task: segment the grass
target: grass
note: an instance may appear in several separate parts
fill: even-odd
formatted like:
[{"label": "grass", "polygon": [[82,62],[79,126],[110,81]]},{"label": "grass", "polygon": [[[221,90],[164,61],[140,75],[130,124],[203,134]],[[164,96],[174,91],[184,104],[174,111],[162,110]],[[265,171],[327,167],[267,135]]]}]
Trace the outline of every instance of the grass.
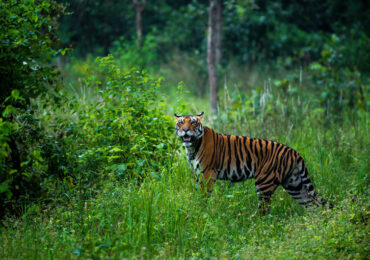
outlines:
[{"label": "grass", "polygon": [[[289,145],[302,154],[306,161],[311,178],[317,191],[336,206],[333,210],[319,209],[307,213],[280,187],[273,197],[271,215],[263,217],[251,217],[258,207],[253,180],[236,184],[217,182],[211,197],[204,199],[200,190],[196,188],[183,149],[175,150],[168,154],[168,164],[157,176],[146,178],[140,186],[128,181],[118,181],[108,175],[102,189],[94,198],[86,199],[84,195],[89,193],[89,187],[78,188],[67,203],[50,205],[36,204],[27,206],[22,217],[18,219],[8,218],[4,220],[0,235],[0,259],[97,258],[183,258],[264,259],[341,258],[366,259],[370,253],[369,228],[370,207],[369,203],[368,126],[367,114],[362,113],[356,120],[348,119],[324,126],[319,120],[315,121],[309,116],[298,125],[294,125],[287,136],[286,128],[279,129],[280,123],[271,124],[272,137],[265,128],[260,137],[271,138]],[[239,133],[254,127],[262,127],[263,122],[257,120],[242,121],[236,129],[231,125],[222,129],[228,133]]]},{"label": "grass", "polygon": [[[302,82],[293,78],[288,81],[265,80],[262,71],[230,68],[229,80],[221,91],[220,114],[216,119],[209,116],[208,99],[194,94],[194,89],[201,88],[203,77],[192,72],[201,64],[193,64],[195,60],[185,59],[186,66],[181,67],[181,57],[175,57],[172,64],[161,68],[168,81],[164,83],[170,109],[167,114],[182,113],[179,99],[188,105],[188,110],[197,113],[205,111],[205,124],[222,133],[244,135],[274,140],[288,145],[298,151],[305,159],[309,174],[318,193],[335,205],[334,209],[319,208],[313,211],[306,211],[280,187],[273,196],[271,214],[263,217],[252,217],[257,209],[258,203],[253,180],[234,184],[220,181],[216,183],[212,195],[205,199],[201,191],[196,186],[183,149],[172,149],[164,158],[166,166],[158,172],[145,178],[140,185],[131,180],[117,180],[113,172],[106,175],[100,189],[79,182],[68,197],[48,204],[42,203],[25,205],[23,215],[19,218],[9,217],[3,220],[0,230],[0,259],[96,258],[201,259],[215,258],[228,259],[330,259],[334,258],[357,259],[367,259],[370,253],[369,224],[370,210],[369,195],[369,163],[368,113],[360,110],[355,116],[351,113],[342,113],[343,117],[336,120],[326,117],[323,109],[319,108],[317,97],[305,86],[306,74]],[[67,106],[56,107],[43,105],[44,100],[38,100],[34,105],[44,127],[56,135],[59,122],[77,122],[80,113]],[[82,81],[75,79],[65,87],[73,105],[74,100],[84,103],[80,110],[97,104],[97,95]],[[167,91],[174,88],[178,80],[183,80],[192,93],[186,95]],[[91,64],[76,64],[70,71],[77,71],[82,66]],[[243,78],[254,86],[264,86],[253,88],[244,85]]]}]

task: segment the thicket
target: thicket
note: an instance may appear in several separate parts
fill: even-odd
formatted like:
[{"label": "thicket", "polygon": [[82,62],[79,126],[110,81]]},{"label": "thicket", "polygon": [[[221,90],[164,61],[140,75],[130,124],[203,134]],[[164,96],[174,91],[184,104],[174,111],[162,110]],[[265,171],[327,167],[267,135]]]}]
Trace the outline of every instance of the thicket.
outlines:
[{"label": "thicket", "polygon": [[[69,200],[69,191],[79,183],[88,186],[100,185],[99,180],[110,177],[123,178],[134,177],[139,183],[145,176],[161,174],[169,146],[174,145],[173,138],[168,138],[172,132],[172,121],[164,112],[167,106],[158,96],[160,80],[154,80],[143,71],[137,70],[122,72],[110,56],[98,59],[81,80],[84,87],[95,96],[94,104],[84,98],[69,97],[62,86],[58,70],[50,65],[52,58],[60,53],[64,54],[68,50],[56,49],[57,39],[55,35],[56,19],[63,14],[64,8],[53,1],[32,1],[26,2],[9,1],[1,3],[1,67],[1,71],[0,166],[0,198],[1,215],[12,213],[20,214],[28,203],[41,199],[45,202]],[[42,109],[42,114],[37,113]]]},{"label": "thicket", "polygon": [[[4,209],[20,213],[23,203],[28,203],[41,198],[43,202],[68,203],[72,192],[80,188],[92,190],[99,188],[103,180],[112,179],[120,180],[131,179],[139,183],[147,176],[158,176],[166,172],[165,166],[170,155],[169,151],[177,147],[173,133],[172,117],[166,115],[167,105],[158,95],[161,80],[154,80],[144,72],[135,70],[124,73],[117,66],[111,56],[96,59],[94,71],[90,71],[82,84],[87,91],[94,93],[94,100],[69,95],[63,91],[49,94],[50,101],[46,102],[43,96],[33,101],[34,113],[18,112],[13,119],[13,130],[9,135],[9,140],[5,138],[3,144],[9,148],[9,156],[6,152],[3,157],[2,193],[8,195],[1,201]],[[21,169],[14,169],[11,161],[15,152],[19,155]],[[18,146],[14,148],[6,143],[15,137]],[[95,194],[83,194],[83,201]]]},{"label": "thicket", "polygon": [[10,1],[0,1],[0,63],[1,68],[0,73],[0,103],[3,108],[16,99],[17,106],[22,105],[16,93],[12,100],[7,99],[13,90],[19,91],[25,102],[23,106],[29,103],[29,99],[35,97],[44,92],[49,88],[55,88],[57,73],[55,69],[50,64],[53,58],[61,52],[65,52],[65,50],[55,49],[58,43],[58,39],[56,33],[58,25],[57,19],[64,14],[64,8],[55,1]]},{"label": "thicket", "polygon": [[[32,99],[45,94],[48,89],[56,89],[58,85],[58,73],[55,68],[50,65],[52,59],[61,52],[65,52],[65,50],[54,49],[58,41],[56,36],[57,20],[64,12],[64,8],[55,1],[18,1],[13,0],[0,2],[0,96],[0,173],[0,198],[1,216],[14,208],[20,209],[23,203],[31,198],[39,197],[42,191],[39,187],[43,185],[42,170],[47,162],[41,163],[45,160],[41,156],[43,145],[50,146],[50,141],[39,126],[37,120],[33,115],[34,111],[30,103]],[[46,154],[51,163],[54,154]],[[35,168],[31,172],[30,168]]]}]

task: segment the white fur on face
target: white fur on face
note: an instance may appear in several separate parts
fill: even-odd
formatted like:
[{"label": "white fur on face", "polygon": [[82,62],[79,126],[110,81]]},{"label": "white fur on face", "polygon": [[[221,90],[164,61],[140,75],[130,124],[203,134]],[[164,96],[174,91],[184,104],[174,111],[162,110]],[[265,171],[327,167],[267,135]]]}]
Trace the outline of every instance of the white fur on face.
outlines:
[{"label": "white fur on face", "polygon": [[[179,129],[177,130],[176,131],[178,136],[181,137],[185,136],[185,131]],[[195,132],[193,131],[188,131],[186,134],[189,136],[194,136],[195,134]]]}]

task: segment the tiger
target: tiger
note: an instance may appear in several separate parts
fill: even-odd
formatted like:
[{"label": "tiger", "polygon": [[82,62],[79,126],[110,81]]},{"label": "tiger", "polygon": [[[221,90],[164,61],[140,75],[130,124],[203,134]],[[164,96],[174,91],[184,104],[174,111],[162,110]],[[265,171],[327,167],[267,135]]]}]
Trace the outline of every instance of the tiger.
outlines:
[{"label": "tiger", "polygon": [[248,179],[254,178],[256,191],[259,202],[257,213],[261,215],[270,214],[271,202],[271,197],[279,185],[282,185],[285,190],[301,205],[306,208],[327,205],[331,208],[332,204],[328,202],[319,195],[314,188],[310,179],[303,159],[301,155],[293,149],[283,144],[273,141],[243,136],[221,134],[210,128],[202,125],[202,121],[204,114],[203,112],[197,115],[188,115],[180,116],[175,113],[176,127],[176,134],[181,140],[183,145],[186,149],[186,155],[195,172],[198,180],[199,176],[203,174],[201,181],[201,187],[210,193],[216,180],[224,180],[234,182],[239,182]]}]

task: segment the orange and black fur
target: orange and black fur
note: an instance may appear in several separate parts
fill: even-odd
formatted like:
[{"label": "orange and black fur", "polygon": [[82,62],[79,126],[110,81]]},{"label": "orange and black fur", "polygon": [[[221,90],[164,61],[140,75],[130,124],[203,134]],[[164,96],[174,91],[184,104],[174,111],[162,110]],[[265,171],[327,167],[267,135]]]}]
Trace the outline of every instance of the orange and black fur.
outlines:
[{"label": "orange and black fur", "polygon": [[183,144],[186,148],[188,161],[194,166],[196,171],[200,170],[204,177],[201,183],[203,187],[206,185],[208,191],[211,191],[213,185],[216,180],[228,180],[232,182],[242,181],[251,178],[255,178],[255,184],[259,201],[259,213],[264,214],[270,211],[270,200],[272,195],[278,186],[282,185],[287,192],[302,205],[306,207],[328,204],[322,197],[318,195],[313,186],[308,175],[303,158],[294,150],[287,146],[274,141],[270,141],[242,136],[220,134],[209,128],[202,125],[203,111],[200,115],[179,116],[175,114],[176,121],[176,135],[183,140]]}]

